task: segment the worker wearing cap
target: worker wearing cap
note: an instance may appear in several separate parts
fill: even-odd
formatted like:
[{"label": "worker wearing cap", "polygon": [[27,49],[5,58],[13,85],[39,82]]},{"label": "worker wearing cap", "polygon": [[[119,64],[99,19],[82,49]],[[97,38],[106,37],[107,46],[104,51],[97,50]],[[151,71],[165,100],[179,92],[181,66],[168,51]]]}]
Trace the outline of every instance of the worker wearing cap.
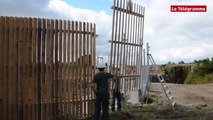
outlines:
[{"label": "worker wearing cap", "polygon": [[100,63],[100,65],[99,63],[97,67],[99,70],[100,71],[96,74],[95,75],[92,82],[93,82],[92,88],[96,95],[95,102],[95,111],[94,120],[99,120],[101,111],[101,107],[103,112],[101,118],[103,120],[108,120],[109,114],[109,84],[108,80],[111,78],[113,78],[113,75],[104,71],[105,67],[106,67],[104,63]]}]

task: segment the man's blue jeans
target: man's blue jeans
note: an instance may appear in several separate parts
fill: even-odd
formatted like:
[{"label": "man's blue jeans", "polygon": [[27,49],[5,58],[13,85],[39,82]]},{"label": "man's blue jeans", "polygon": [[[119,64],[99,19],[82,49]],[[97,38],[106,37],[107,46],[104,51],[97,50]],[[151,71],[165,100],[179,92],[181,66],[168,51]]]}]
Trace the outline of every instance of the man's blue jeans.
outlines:
[{"label": "man's blue jeans", "polygon": [[96,94],[95,105],[95,111],[94,120],[99,120],[101,112],[101,107],[103,112],[102,114],[101,119],[102,120],[108,120],[109,116],[109,107],[108,109],[109,105],[109,93],[98,93]]}]

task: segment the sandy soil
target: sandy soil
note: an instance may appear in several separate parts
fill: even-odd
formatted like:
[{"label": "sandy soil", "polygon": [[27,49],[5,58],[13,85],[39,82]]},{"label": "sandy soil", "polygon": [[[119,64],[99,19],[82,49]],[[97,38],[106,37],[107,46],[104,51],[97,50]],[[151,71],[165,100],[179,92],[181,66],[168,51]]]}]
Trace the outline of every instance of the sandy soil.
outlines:
[{"label": "sandy soil", "polygon": [[[178,119],[183,120],[181,119],[205,120],[209,120],[209,119],[213,120],[213,84],[202,84],[198,85],[178,84],[169,84],[167,83],[168,86],[170,91],[171,91],[174,98],[177,104],[173,113],[171,114],[170,115],[168,119],[175,118],[173,119]],[[161,105],[168,104],[165,94],[160,84],[161,83],[152,83],[150,87],[150,90],[149,95],[155,102],[155,104]],[[160,118],[162,118],[162,115],[160,115]],[[166,116],[168,117],[168,113]]]},{"label": "sandy soil", "polygon": [[[198,85],[180,84],[171,84],[167,83],[168,86],[170,91],[171,91],[173,96],[175,100],[178,105],[189,106],[197,106],[213,108],[213,84],[202,84]],[[163,91],[161,85],[160,87],[160,83],[153,83],[151,84],[150,95],[154,95],[163,97],[166,99]]]}]

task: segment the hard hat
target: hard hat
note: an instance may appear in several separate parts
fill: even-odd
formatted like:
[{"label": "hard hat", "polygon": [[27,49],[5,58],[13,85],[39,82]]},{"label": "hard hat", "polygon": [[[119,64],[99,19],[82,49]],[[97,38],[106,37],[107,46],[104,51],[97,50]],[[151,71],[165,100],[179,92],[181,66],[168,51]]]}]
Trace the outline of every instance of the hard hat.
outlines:
[{"label": "hard hat", "polygon": [[98,63],[97,68],[105,68],[106,66],[107,65],[103,62],[99,62],[101,63]]}]

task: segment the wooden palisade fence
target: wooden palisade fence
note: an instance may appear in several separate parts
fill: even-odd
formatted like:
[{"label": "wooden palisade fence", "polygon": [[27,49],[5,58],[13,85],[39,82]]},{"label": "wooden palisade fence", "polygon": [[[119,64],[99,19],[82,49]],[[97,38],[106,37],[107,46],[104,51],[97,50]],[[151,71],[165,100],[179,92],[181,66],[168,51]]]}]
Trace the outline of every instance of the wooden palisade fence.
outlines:
[{"label": "wooden palisade fence", "polygon": [[86,117],[93,114],[94,95],[89,85],[94,74],[95,70],[95,40],[96,35],[95,24],[82,22],[50,19],[31,18],[13,17],[0,17],[0,120],[53,120],[76,119]]},{"label": "wooden palisade fence", "polygon": [[122,76],[121,89],[122,91],[127,92],[137,90],[140,88],[140,82],[142,75],[142,50],[143,42],[144,20],[144,15],[145,9],[144,7],[134,3],[129,0],[114,0],[114,5],[112,6],[113,12],[112,33],[112,37],[110,41],[111,45],[110,64],[112,68],[116,66],[116,67],[120,68],[120,76]]}]

